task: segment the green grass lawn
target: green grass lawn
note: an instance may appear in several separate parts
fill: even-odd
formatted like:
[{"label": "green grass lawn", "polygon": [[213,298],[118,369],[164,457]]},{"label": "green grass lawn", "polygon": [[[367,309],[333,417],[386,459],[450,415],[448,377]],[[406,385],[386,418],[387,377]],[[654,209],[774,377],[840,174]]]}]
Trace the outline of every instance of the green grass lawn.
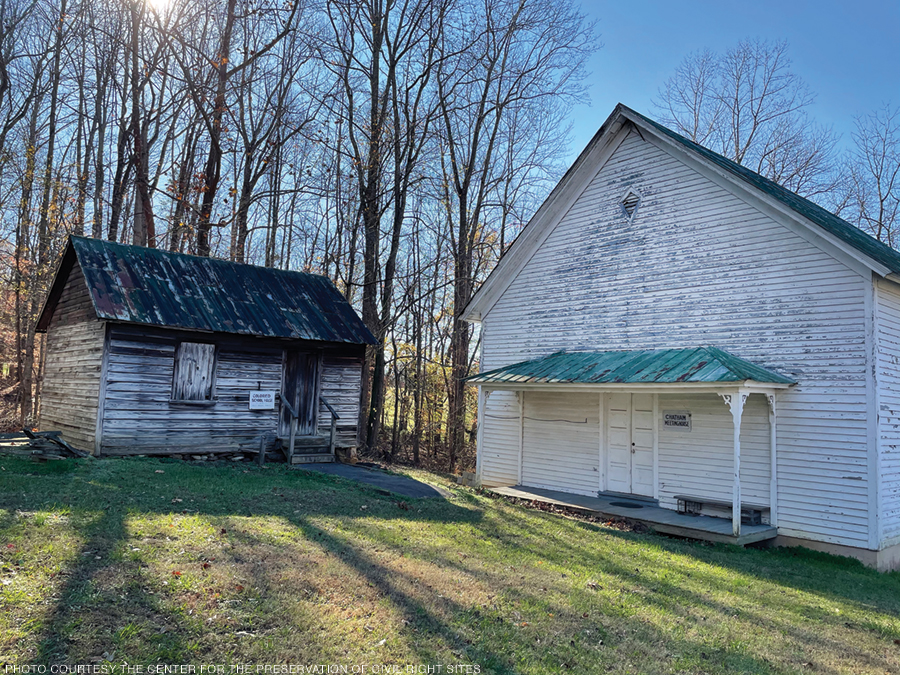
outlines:
[{"label": "green grass lawn", "polygon": [[68,460],[44,464],[0,456],[0,666],[39,664],[139,664],[147,674],[150,664],[224,664],[274,664],[367,666],[365,672],[407,672],[406,665],[472,666],[455,672],[508,673],[900,673],[900,574],[879,574],[848,560],[796,549],[756,550],[700,544],[597,525],[529,509],[447,484],[439,477],[417,472],[416,477],[449,487],[450,500],[400,500],[363,485],[279,466],[201,465],[154,459]]}]

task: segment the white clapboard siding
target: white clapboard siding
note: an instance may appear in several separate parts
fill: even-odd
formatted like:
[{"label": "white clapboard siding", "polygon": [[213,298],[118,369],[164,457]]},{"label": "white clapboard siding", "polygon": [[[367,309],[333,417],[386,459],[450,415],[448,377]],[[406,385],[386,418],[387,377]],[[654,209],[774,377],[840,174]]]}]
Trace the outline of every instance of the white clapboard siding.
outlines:
[{"label": "white clapboard siding", "polygon": [[75,265],[62,292],[47,331],[46,358],[41,395],[41,412],[39,425],[42,430],[57,430],[62,432],[63,439],[80,449],[90,452],[94,451],[105,329],[105,324],[97,320],[81,269]]},{"label": "white clapboard siding", "polygon": [[[733,420],[730,410],[721,397],[714,394],[698,395],[659,395],[660,416],[667,410],[688,410],[691,414],[691,431],[669,429],[659,422],[659,504],[675,508],[677,504],[674,496],[681,495],[731,502],[733,491]],[[741,429],[741,489],[743,502],[766,506],[770,504],[770,463],[768,413],[768,404],[761,394],[749,396],[744,408]]]},{"label": "white clapboard siding", "polygon": [[[799,380],[800,385],[778,396],[780,528],[791,536],[817,538],[826,530],[832,542],[858,546],[868,544],[867,479],[865,292],[871,281],[657,147],[631,133],[484,318],[483,371],[564,350],[675,348],[713,345]],[[619,201],[629,185],[643,196],[632,221],[624,219]],[[840,511],[842,522],[833,521],[834,510]]]},{"label": "white clapboard siding", "polygon": [[518,468],[520,449],[521,412],[518,398],[513,392],[503,391],[496,391],[488,394],[485,402],[482,437],[482,456],[481,479],[483,485],[490,487],[496,486],[513,485],[518,484]]},{"label": "white clapboard siding", "polygon": [[878,453],[881,476],[881,502],[882,542],[900,537],[900,286],[886,281],[880,281],[876,287],[877,345],[877,365],[876,378],[879,395],[878,427],[879,435]]},{"label": "white clapboard siding", "polygon": [[600,479],[599,453],[600,443],[599,412],[600,396],[592,393],[550,393],[530,391],[525,393],[525,406],[522,481],[523,485],[596,496],[599,489]]},{"label": "white clapboard siding", "polygon": [[[335,410],[339,417],[336,427],[336,447],[354,447],[358,445],[357,436],[360,411],[360,391],[363,361],[361,357],[333,357],[327,356],[323,358],[320,376],[320,394]],[[323,403],[319,408],[318,427],[319,434],[329,435],[331,426],[331,414]]]}]

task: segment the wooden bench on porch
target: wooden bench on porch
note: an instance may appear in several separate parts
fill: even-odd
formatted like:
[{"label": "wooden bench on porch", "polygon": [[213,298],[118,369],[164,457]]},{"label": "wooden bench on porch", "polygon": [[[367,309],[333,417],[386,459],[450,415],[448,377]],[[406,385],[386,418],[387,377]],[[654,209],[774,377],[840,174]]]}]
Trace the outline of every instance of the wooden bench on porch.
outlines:
[{"label": "wooden bench on porch", "polygon": [[[700,515],[703,506],[707,506],[719,509],[731,511],[733,507],[732,503],[724,501],[684,495],[675,495],[677,501],[679,513],[691,515]],[[769,507],[741,502],[741,523],[747,525],[758,525],[762,524],[762,512]]]}]

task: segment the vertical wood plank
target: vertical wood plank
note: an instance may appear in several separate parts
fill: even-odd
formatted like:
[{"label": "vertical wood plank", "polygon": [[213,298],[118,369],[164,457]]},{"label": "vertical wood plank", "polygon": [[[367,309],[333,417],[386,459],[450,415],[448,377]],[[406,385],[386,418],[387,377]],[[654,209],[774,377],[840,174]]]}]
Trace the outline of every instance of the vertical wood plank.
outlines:
[{"label": "vertical wood plank", "polygon": [[652,431],[653,435],[653,498],[659,500],[660,493],[659,476],[659,420],[660,416],[659,405],[659,394],[653,394],[653,427]]},{"label": "vertical wood plank", "polygon": [[606,489],[606,458],[605,454],[606,440],[606,416],[605,412],[606,404],[606,393],[599,393],[598,442],[598,467],[599,471],[598,484],[598,492],[604,492]]},{"label": "vertical wood plank", "polygon": [[103,350],[101,362],[97,417],[95,427],[95,433],[93,455],[100,458],[102,451],[103,423],[103,419],[107,394],[107,387],[109,356],[109,348],[110,340],[108,323],[104,321],[103,326],[104,339],[103,337]]},{"label": "vertical wood plank", "polygon": [[177,351],[172,396],[173,400],[197,401],[212,400],[212,388],[215,366],[215,355],[216,349],[214,344],[189,342],[180,342]]}]

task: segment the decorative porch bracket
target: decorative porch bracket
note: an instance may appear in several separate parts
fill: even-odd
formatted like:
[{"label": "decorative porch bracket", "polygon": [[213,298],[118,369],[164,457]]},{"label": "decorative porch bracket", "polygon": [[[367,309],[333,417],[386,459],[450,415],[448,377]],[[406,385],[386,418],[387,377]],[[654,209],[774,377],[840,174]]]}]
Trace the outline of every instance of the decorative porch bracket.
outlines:
[{"label": "decorative porch bracket", "polygon": [[733,442],[733,466],[734,470],[732,512],[733,533],[735,537],[739,537],[741,532],[741,491],[740,468],[740,434],[743,409],[749,394],[739,389],[737,392],[719,393],[728,406],[732,414],[734,431]]}]

